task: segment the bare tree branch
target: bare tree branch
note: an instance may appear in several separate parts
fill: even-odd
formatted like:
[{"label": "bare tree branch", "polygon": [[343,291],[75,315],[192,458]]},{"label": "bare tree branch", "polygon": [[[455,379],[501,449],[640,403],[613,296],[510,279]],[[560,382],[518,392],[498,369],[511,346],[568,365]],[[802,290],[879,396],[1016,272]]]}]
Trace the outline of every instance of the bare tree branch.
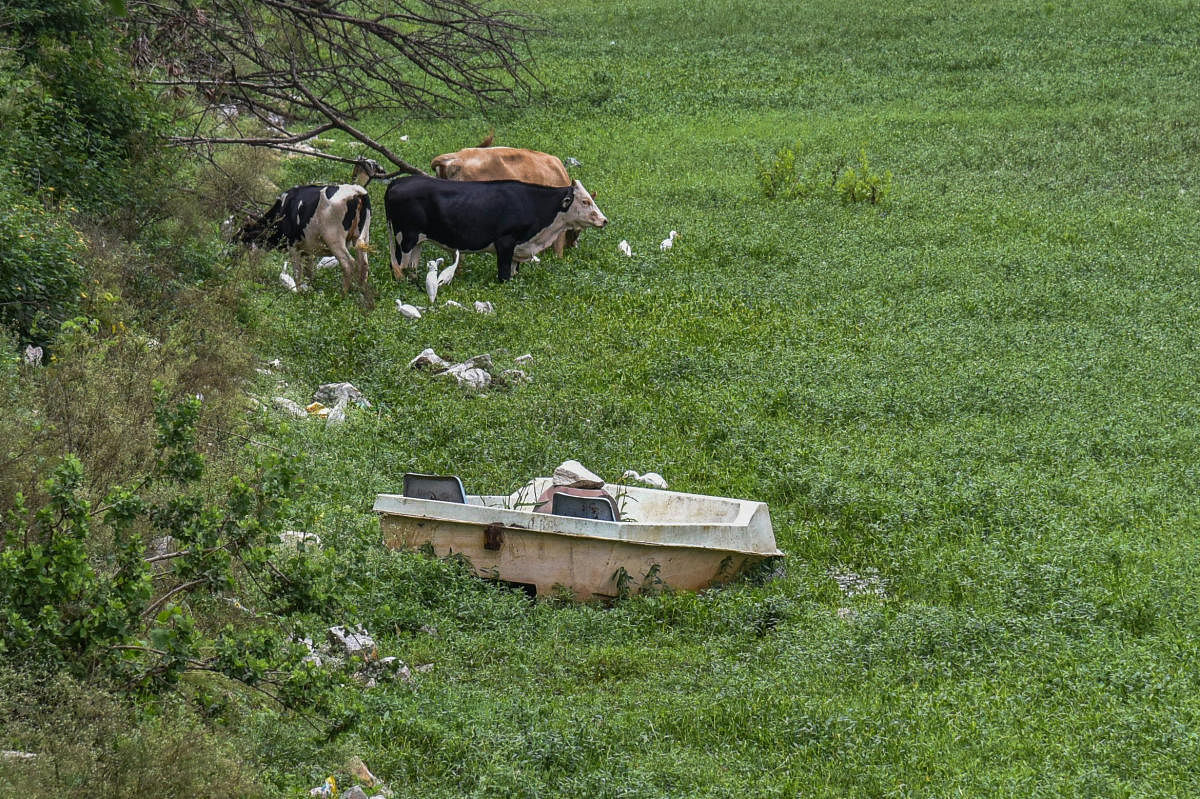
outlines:
[{"label": "bare tree branch", "polygon": [[[336,160],[349,159],[297,147],[318,133],[337,128],[380,155],[402,172],[423,173],[362,128],[361,119],[389,114],[434,113],[469,104],[482,105],[513,99],[537,80],[528,69],[530,18],[512,10],[495,10],[475,0],[209,0],[202,9],[185,0],[128,0],[126,21],[136,60],[148,74],[148,82],[173,93],[193,96],[205,107],[227,107],[222,132],[208,114],[201,114],[191,135],[174,137],[170,143],[183,146],[246,144],[302,152]],[[310,120],[305,134],[287,133],[288,120]]]}]

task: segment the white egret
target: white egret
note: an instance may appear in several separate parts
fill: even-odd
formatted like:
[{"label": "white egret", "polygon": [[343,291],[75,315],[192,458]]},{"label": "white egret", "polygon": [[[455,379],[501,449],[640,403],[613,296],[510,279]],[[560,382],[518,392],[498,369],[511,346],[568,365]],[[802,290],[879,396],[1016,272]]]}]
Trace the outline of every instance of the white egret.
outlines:
[{"label": "white egret", "polygon": [[[454,262],[443,270],[437,275],[437,286],[443,286],[448,285],[454,277],[461,255],[460,251],[456,250]],[[439,266],[443,260],[439,258],[438,260]]]},{"label": "white egret", "polygon": [[631,479],[657,489],[664,490],[668,488],[668,484],[662,476],[655,472],[648,472],[644,474],[639,474],[633,470],[626,470],[621,477],[624,479]]},{"label": "white egret", "polygon": [[667,239],[663,240],[660,245],[660,250],[664,251],[668,251],[672,248],[674,241],[678,234],[676,230],[671,230]]}]

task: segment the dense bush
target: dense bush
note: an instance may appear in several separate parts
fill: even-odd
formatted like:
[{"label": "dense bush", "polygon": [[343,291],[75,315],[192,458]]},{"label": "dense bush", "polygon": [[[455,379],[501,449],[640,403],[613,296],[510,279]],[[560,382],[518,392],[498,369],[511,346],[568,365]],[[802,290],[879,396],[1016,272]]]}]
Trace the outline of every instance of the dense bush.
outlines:
[{"label": "dense bush", "polygon": [[76,307],[84,277],[84,268],[81,262],[83,239],[62,214],[47,210],[40,205],[19,202],[0,207],[0,239],[7,243],[0,250],[0,323],[10,328],[22,338],[44,343]]},{"label": "dense bush", "polygon": [[130,67],[118,45],[119,40],[106,6],[91,0],[65,0],[46,4],[17,0],[0,8],[0,28],[10,31],[4,43],[13,56],[0,63],[0,79],[10,90],[0,108],[0,162],[29,189],[71,198],[77,205],[110,210],[128,200],[139,179],[134,168],[138,156],[145,154],[164,118],[149,92],[135,85]]},{"label": "dense bush", "polygon": [[893,178],[892,171],[877,172],[871,166],[865,148],[860,148],[858,163],[852,163],[849,157],[825,158],[806,156],[803,144],[798,142],[794,145],[781,147],[769,159],[757,158],[757,174],[762,193],[769,199],[788,199],[821,196],[836,198],[848,204],[863,202],[873,205],[882,204],[890,194]]}]

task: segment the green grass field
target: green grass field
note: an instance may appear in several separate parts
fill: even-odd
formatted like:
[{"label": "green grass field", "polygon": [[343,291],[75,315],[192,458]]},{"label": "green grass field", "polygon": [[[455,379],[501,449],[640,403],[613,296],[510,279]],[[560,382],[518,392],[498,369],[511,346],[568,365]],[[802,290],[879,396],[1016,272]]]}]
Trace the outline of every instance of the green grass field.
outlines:
[{"label": "green grass field", "polygon": [[[379,636],[384,653],[435,666],[416,685],[372,690],[359,722],[329,745],[277,728],[256,732],[277,783],[300,792],[356,753],[402,797],[1181,796],[1200,794],[1200,660],[1196,533],[1200,516],[1200,263],[1200,10],[1194,2],[918,4],[738,1],[584,3],[530,3],[546,32],[532,46],[541,83],[525,106],[439,120],[374,121],[414,164],[476,142],[494,127],[498,142],[580,159],[574,170],[612,221],[560,261],[547,256],[501,286],[492,255],[471,255],[438,300],[492,300],[495,316],[446,309],[412,322],[395,313],[394,299],[425,305],[422,285],[394,283],[387,265],[382,186],[375,187],[373,278],[380,306],[369,315],[339,295],[337,275],[321,273],[314,294],[286,295],[266,260],[254,302],[265,358],[282,357],[290,395],[300,401],[320,382],[351,380],[376,404],[336,431],[263,414],[257,436],[307,452],[312,490],[296,519],[326,539],[352,615]],[[661,471],[674,489],[768,501],[788,576],[697,595],[634,597],[608,608],[529,602],[418,556],[382,553],[370,503],[409,470],[458,473],[471,493],[504,493],[570,457],[613,479],[627,468]],[[865,152],[895,179],[886,205],[844,204],[828,196],[768,201],[756,181],[756,161],[798,141],[805,165]],[[490,351],[501,366],[529,351],[531,384],[473,395],[405,367],[425,346],[459,359]],[[833,574],[877,574],[883,595],[843,596]],[[319,164],[293,167],[290,179],[334,178]],[[657,249],[670,228],[682,234],[670,254]]]}]

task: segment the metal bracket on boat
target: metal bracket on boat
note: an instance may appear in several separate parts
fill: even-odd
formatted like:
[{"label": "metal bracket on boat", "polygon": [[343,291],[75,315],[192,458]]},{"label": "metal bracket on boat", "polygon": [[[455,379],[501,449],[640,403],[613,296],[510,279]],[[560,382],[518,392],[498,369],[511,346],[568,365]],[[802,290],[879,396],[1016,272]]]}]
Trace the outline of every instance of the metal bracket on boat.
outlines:
[{"label": "metal bracket on boat", "polygon": [[484,549],[492,551],[499,551],[503,544],[504,539],[503,534],[503,526],[497,522],[489,525],[484,529]]}]

